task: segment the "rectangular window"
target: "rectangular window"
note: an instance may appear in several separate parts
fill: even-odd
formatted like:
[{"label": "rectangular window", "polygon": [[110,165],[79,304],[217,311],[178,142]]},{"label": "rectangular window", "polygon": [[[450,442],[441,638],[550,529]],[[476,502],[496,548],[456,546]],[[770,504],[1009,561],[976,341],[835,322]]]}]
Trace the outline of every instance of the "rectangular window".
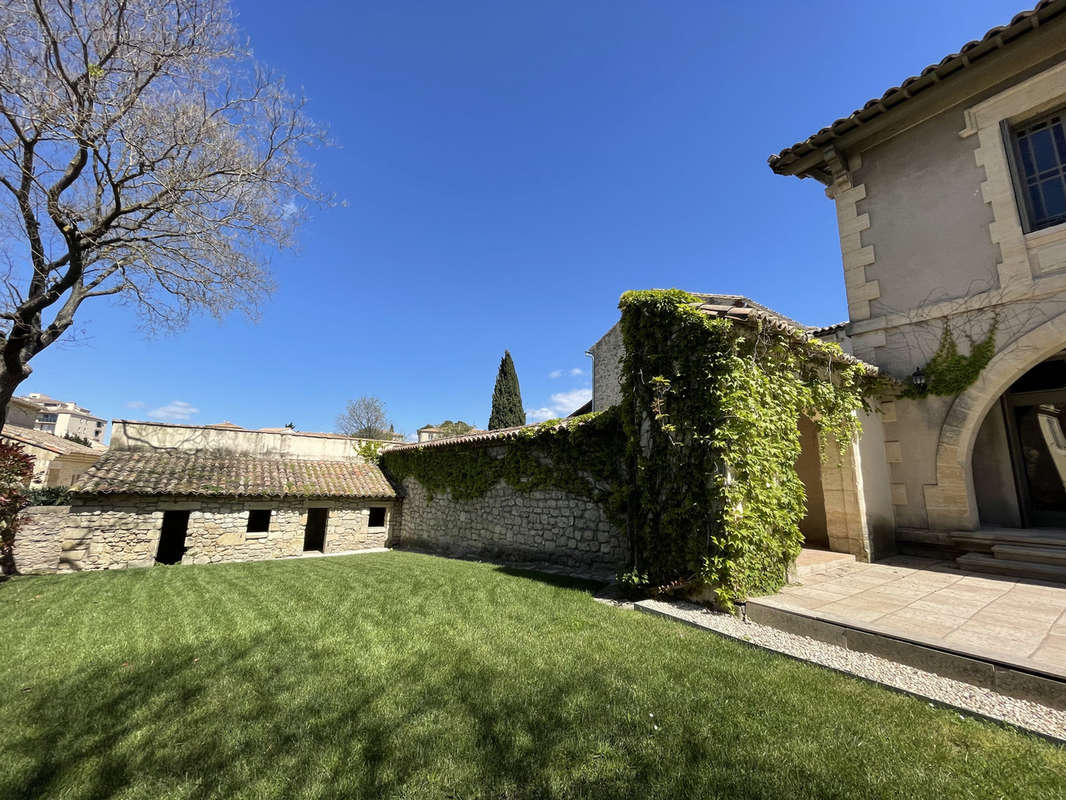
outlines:
[{"label": "rectangular window", "polygon": [[369,514],[368,527],[375,528],[384,527],[386,523],[386,507],[371,507],[369,510]]},{"label": "rectangular window", "polygon": [[269,531],[271,513],[271,509],[257,509],[250,510],[248,515],[247,532],[252,533],[260,533]]},{"label": "rectangular window", "polygon": [[1015,127],[1011,131],[1014,150],[1014,164],[1017,180],[1017,189],[1020,195],[1019,205],[1023,210],[1026,231],[1035,231],[1066,222],[1066,108],[1056,111]]}]

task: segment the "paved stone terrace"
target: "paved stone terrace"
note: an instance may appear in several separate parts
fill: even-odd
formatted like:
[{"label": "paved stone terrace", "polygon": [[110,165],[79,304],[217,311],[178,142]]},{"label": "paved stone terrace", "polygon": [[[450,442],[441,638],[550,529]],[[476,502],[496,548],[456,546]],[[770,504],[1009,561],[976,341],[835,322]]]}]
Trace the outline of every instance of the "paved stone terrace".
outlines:
[{"label": "paved stone terrace", "polygon": [[843,563],[827,566],[824,571],[805,575],[773,596],[757,598],[754,602],[923,643],[1053,674],[1066,679],[1066,585],[964,572],[950,562],[901,556],[874,563]]}]

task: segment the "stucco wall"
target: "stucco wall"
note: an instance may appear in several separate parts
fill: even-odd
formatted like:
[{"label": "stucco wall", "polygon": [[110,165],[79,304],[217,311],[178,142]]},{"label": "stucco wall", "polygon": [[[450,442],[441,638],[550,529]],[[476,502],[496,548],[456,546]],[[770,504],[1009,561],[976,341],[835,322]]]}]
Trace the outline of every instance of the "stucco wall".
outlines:
[{"label": "stucco wall", "polygon": [[[399,507],[396,503],[358,500],[348,501],[282,500],[247,501],[225,500],[190,500],[138,496],[110,497],[99,499],[87,497],[76,498],[69,510],[36,525],[47,526],[60,541],[57,549],[54,538],[47,539],[57,558],[50,570],[69,571],[147,566],[154,564],[165,510],[186,510],[190,511],[183,563],[211,563],[229,561],[248,561],[298,555],[303,551],[303,540],[308,508],[330,508],[324,548],[327,553],[384,546],[400,523]],[[247,533],[248,509],[272,509],[269,532]],[[369,507],[386,506],[386,527],[368,528]],[[35,556],[43,569],[48,567],[46,556]]]},{"label": "stucco wall", "polygon": [[955,108],[911,129],[880,146],[862,154],[862,166],[855,173],[852,181],[866,185],[865,198],[858,202],[858,212],[869,214],[870,228],[862,233],[862,245],[873,246],[876,261],[866,267],[866,279],[879,282],[880,296],[870,302],[873,317],[973,293],[976,287],[985,289],[997,287],[997,252],[987,232],[993,215],[979,192],[985,173],[975,162],[976,138],[961,139],[957,133],[965,125],[961,108]]},{"label": "stucco wall", "polygon": [[446,494],[436,494],[432,499],[417,480],[409,478],[404,481],[405,495],[398,544],[452,556],[507,562],[537,562],[558,565],[577,572],[612,576],[626,564],[624,537],[612,526],[599,506],[585,499],[554,489],[543,489],[521,494],[502,481],[478,499],[458,501]]}]

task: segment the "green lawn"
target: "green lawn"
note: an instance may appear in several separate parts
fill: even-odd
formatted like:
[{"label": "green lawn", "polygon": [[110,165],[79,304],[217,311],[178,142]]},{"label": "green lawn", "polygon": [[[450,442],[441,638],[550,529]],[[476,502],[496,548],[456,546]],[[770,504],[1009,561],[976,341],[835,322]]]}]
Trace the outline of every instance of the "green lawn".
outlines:
[{"label": "green lawn", "polygon": [[694,798],[1063,798],[1066,794],[1066,749],[850,679],[670,622],[593,603],[588,587],[476,564],[396,552],[336,558],[18,578],[0,586],[0,797],[396,797],[423,798],[573,797]]}]

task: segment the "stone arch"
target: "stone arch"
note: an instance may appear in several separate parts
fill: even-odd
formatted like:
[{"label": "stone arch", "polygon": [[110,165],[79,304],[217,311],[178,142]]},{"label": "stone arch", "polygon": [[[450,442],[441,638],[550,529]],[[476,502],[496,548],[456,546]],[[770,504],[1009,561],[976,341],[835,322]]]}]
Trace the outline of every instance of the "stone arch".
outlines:
[{"label": "stone arch", "polygon": [[978,429],[991,407],[1010,386],[1027,371],[1066,346],[1066,311],[1017,338],[996,354],[974,383],[957,397],[949,408],[941,428],[936,457],[936,483],[923,487],[929,528],[969,530],[976,529],[979,523],[970,462]]}]

